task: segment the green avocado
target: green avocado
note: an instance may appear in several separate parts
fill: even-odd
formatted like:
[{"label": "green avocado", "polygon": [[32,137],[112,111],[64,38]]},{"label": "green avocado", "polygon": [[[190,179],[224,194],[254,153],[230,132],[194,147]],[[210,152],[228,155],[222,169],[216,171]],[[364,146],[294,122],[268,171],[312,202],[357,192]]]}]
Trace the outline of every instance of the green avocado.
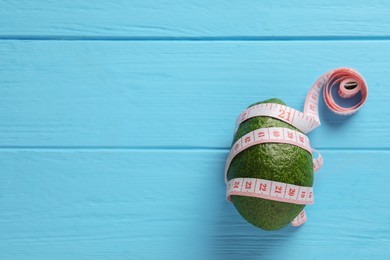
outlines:
[{"label": "green avocado", "polygon": [[[227,179],[230,180],[234,178],[258,178],[309,187],[313,187],[313,168],[312,155],[307,151],[299,147],[290,144],[267,143],[256,145],[244,150],[235,157],[231,163],[227,175]],[[283,228],[291,222],[303,209],[305,205],[300,205],[283,202],[274,201],[258,198],[232,195],[231,200],[235,207],[242,217],[255,226],[267,230],[275,230]],[[233,143],[246,134],[259,128],[276,127],[283,127],[299,131],[298,129],[289,124],[274,118],[263,116],[259,116],[247,120],[241,123],[234,137]],[[256,103],[250,106],[262,103],[273,103],[285,105],[284,101],[275,98]]]}]

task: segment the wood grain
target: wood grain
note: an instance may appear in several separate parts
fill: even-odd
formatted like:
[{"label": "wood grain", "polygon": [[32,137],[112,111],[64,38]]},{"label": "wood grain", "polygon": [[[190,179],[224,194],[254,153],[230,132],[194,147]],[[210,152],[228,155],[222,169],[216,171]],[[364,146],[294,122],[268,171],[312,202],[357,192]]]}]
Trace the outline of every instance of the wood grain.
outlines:
[{"label": "wood grain", "polygon": [[2,174],[0,185],[1,194],[0,199],[0,250],[2,258],[20,257],[47,258],[125,258],[135,256],[140,259],[170,259],[175,258],[198,259],[202,258],[223,259],[263,258],[267,259],[286,258],[315,258],[320,251],[324,257],[348,258],[385,257],[390,253],[390,209],[388,205],[390,190],[388,186],[389,176],[382,166],[388,162],[389,151],[322,151],[326,162],[324,167],[315,177],[315,204],[307,207],[309,221],[299,229],[290,227],[274,232],[267,232],[253,227],[242,219],[233,207],[224,199],[223,165],[228,151],[191,151],[175,150],[163,152],[159,150],[80,150],[76,151],[62,150],[13,150],[0,151]]},{"label": "wood grain", "polygon": [[[390,73],[390,5],[386,0],[326,1],[221,1],[158,1],[132,0],[102,1],[0,0],[0,259],[304,259],[390,259],[390,178],[388,173],[390,153],[390,119],[388,81]],[[308,89],[315,79],[328,70],[349,65],[361,72],[367,81],[369,89],[368,103],[355,115],[347,118],[334,116],[320,103],[321,127],[310,134],[311,143],[323,153],[325,166],[315,177],[315,204],[307,208],[309,221],[300,228],[288,227],[276,232],[266,232],[249,225],[225,199],[223,171],[230,144],[236,115],[252,103],[277,96],[294,108],[301,109]]]},{"label": "wood grain", "polygon": [[4,38],[57,38],[61,39],[98,38],[143,38],[148,39],[193,37],[209,39],[230,38],[266,39],[270,38],[289,39],[321,38],[325,39],[357,37],[367,37],[388,38],[390,26],[390,7],[387,1],[383,0],[366,1],[362,0],[350,1],[323,0],[319,1],[276,1],[268,0],[259,2],[255,0],[243,1],[201,1],[197,0],[185,1],[174,0],[170,1],[119,0],[115,1],[42,1],[18,0],[18,1],[0,1],[0,36]]},{"label": "wood grain", "polygon": [[[365,77],[371,90],[366,106],[354,116],[345,118],[333,115],[321,103],[320,114],[323,125],[311,134],[312,144],[319,148],[390,148],[390,109],[378,110],[390,97],[387,87],[390,57],[390,46],[387,42],[357,42],[352,45],[349,41],[339,42],[193,42],[182,43],[168,42],[43,42],[8,41],[0,43],[0,83],[2,87],[0,98],[0,146],[7,147],[107,147],[229,148],[236,115],[252,103],[274,97],[282,98],[288,105],[302,110],[305,95],[312,83],[322,74],[331,69],[342,66],[350,66],[359,70]],[[366,132],[375,132],[375,138],[365,138]]]}]

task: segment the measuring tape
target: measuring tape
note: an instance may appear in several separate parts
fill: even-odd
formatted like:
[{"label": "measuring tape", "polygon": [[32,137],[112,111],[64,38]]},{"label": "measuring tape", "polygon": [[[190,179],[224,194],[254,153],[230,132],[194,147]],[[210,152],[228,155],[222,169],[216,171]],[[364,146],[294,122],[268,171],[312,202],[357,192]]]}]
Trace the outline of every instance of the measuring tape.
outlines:
[{"label": "measuring tape", "polygon": [[[313,166],[315,172],[319,170],[323,163],[323,158],[315,149],[311,148],[309,138],[305,135],[320,125],[320,121],[318,113],[318,104],[321,88],[323,91],[323,97],[326,105],[333,112],[339,115],[350,115],[356,113],[366,101],[368,94],[368,88],[363,78],[356,70],[349,68],[339,68],[330,71],[324,74],[314,82],[306,96],[303,113],[287,106],[273,103],[265,103],[252,106],[240,113],[236,120],[235,133],[240,124],[251,118],[261,116],[266,116],[278,119],[298,128],[301,132],[281,127],[260,128],[250,132],[239,139],[233,144],[226,162],[225,169],[225,182],[227,186],[226,198],[229,202],[231,195],[255,197],[265,199],[303,205],[314,203],[313,188],[284,183],[268,180],[252,178],[235,178],[228,181],[227,174],[231,163],[238,154],[252,146],[267,143],[283,143],[293,145],[304,149],[310,153],[318,155],[313,160]],[[351,98],[360,93],[360,101],[356,104],[347,108],[339,106],[335,101],[333,97],[332,92],[334,87],[338,87],[338,95],[342,98],[346,99]],[[290,223],[294,226],[298,226],[306,222],[307,218],[304,210]]]},{"label": "measuring tape", "polygon": [[236,195],[263,198],[264,199],[274,200],[284,202],[298,204],[314,204],[313,187],[306,187],[289,184],[273,181],[261,179],[249,178],[234,178],[227,183],[227,192],[229,202],[230,200],[230,195]]}]

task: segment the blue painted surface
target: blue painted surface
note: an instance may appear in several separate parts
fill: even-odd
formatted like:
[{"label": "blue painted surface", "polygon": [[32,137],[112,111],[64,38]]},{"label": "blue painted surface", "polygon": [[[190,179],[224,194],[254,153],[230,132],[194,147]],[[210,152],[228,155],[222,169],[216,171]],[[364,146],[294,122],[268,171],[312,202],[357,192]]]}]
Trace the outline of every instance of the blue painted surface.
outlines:
[{"label": "blue painted surface", "polygon": [[[390,119],[388,81],[390,70],[390,5],[385,1],[345,1],[341,3],[302,1],[249,1],[245,4],[221,1],[160,1],[153,3],[142,1],[97,1],[93,3],[66,3],[58,1],[0,1],[0,259],[321,259],[388,259],[390,255],[390,176],[388,172],[390,153]],[[370,90],[367,104],[356,115],[346,118],[333,115],[321,103],[320,114],[323,125],[310,134],[312,144],[322,152],[326,163],[315,179],[316,204],[307,207],[309,221],[300,228],[289,227],[275,232],[262,231],[247,224],[224,198],[223,168],[231,140],[235,116],[250,103],[277,96],[293,107],[301,110],[306,92],[313,81],[324,72],[340,66],[354,67],[365,76]]]}]

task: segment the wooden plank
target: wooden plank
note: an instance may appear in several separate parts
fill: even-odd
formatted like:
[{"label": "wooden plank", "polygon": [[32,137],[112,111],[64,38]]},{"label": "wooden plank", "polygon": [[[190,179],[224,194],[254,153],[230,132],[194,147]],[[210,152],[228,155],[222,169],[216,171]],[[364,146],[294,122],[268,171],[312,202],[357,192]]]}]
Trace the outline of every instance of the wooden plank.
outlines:
[{"label": "wooden plank", "polygon": [[340,157],[340,151],[324,151],[325,166],[315,177],[315,204],[307,207],[309,221],[301,228],[289,227],[276,232],[267,232],[256,228],[245,222],[224,198],[225,188],[222,175],[227,151],[149,150],[66,150],[2,149],[0,153],[2,171],[0,185],[0,258],[49,258],[53,259],[74,257],[79,259],[92,258],[171,259],[176,257],[190,259],[217,259],[224,257],[235,259],[251,257],[301,259],[302,254],[311,259],[326,255],[337,259],[378,257],[384,258],[390,254],[390,211],[388,200],[390,196],[388,166],[389,151],[344,151]]},{"label": "wooden plank", "polygon": [[[369,42],[224,42],[115,42],[1,41],[0,46],[0,147],[144,147],[205,147],[226,148],[230,146],[236,115],[252,103],[277,96],[294,108],[302,109],[306,92],[317,77],[334,67],[347,66],[355,67],[365,76],[371,91],[366,106],[354,116],[348,118],[335,116],[321,105],[319,110],[323,125],[310,134],[313,146],[320,148],[363,148],[390,148],[390,110],[381,107],[390,102],[390,93],[387,88],[390,71],[390,45],[388,41]],[[366,138],[367,133],[375,133],[375,138]]]},{"label": "wooden plank", "polygon": [[366,1],[362,0],[336,1],[323,0],[314,2],[309,0],[299,1],[258,1],[252,0],[243,2],[239,1],[201,1],[197,0],[187,1],[146,1],[142,0],[98,1],[89,2],[79,1],[42,1],[21,0],[17,1],[0,1],[0,30],[2,38],[35,37],[49,38],[54,37],[62,38],[83,37],[166,37],[170,38],[181,37],[236,37],[240,38],[247,37],[295,37],[300,38],[322,36],[328,38],[334,36],[353,36],[378,37],[389,36],[390,13],[390,7],[385,0]]}]

